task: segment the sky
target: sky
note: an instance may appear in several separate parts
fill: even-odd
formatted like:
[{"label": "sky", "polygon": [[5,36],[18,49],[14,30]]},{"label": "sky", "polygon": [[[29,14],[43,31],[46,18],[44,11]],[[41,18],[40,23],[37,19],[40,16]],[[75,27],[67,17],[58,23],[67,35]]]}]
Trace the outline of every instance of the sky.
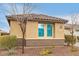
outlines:
[{"label": "sky", "polygon": [[[68,20],[69,18],[68,17],[73,14],[79,14],[79,3],[34,3],[32,4],[36,7],[35,8],[32,12],[33,13],[41,14],[45,14],[51,16],[66,18],[66,16]],[[11,10],[11,6],[10,8],[9,4],[0,4],[0,30],[1,28],[4,32],[5,31],[9,32],[10,28],[7,21],[6,16],[9,14],[4,10]],[[21,10],[22,4],[17,4],[18,13],[19,13],[23,10]]]}]

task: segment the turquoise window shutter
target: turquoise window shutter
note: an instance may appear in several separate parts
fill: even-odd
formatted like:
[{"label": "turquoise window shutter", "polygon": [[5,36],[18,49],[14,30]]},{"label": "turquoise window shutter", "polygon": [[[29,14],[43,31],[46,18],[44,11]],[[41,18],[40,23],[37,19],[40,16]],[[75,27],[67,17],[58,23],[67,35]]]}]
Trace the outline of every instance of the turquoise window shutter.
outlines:
[{"label": "turquoise window shutter", "polygon": [[48,37],[52,36],[53,32],[52,34],[52,26],[53,28],[52,24],[47,24],[47,36],[50,36]]},{"label": "turquoise window shutter", "polygon": [[38,24],[38,35],[39,37],[43,37],[44,35],[44,24]]}]

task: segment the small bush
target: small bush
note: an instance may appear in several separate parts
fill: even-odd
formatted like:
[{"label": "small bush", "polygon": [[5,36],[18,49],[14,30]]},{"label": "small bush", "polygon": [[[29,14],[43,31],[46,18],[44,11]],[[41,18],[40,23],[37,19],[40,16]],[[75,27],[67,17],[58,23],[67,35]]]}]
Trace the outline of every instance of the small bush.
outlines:
[{"label": "small bush", "polygon": [[15,48],[16,46],[16,36],[12,36],[6,35],[8,36],[0,36],[0,48],[2,48],[8,50],[8,52],[12,53],[10,50]]},{"label": "small bush", "polygon": [[48,55],[52,53],[53,52],[48,49],[45,49],[41,51],[40,54],[41,55],[46,56],[44,55]]},{"label": "small bush", "polygon": [[77,52],[79,50],[76,48],[71,48],[70,51],[73,52]]},{"label": "small bush", "polygon": [[55,48],[57,46],[53,45],[52,44],[52,48]]},{"label": "small bush", "polygon": [[16,46],[16,36],[12,36],[6,35],[8,36],[0,36],[0,48],[6,49],[8,51],[7,54],[7,55],[11,55],[15,54],[14,50]]},{"label": "small bush", "polygon": [[65,44],[66,42],[68,46],[72,44],[75,44],[76,42],[76,38],[77,37],[73,36],[73,40],[71,35],[65,35]]}]

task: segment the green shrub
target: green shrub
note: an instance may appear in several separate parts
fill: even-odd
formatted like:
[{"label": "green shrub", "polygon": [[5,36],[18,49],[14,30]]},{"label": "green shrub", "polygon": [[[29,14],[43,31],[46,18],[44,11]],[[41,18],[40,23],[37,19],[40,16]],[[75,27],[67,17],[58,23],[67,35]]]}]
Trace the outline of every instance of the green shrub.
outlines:
[{"label": "green shrub", "polygon": [[53,44],[52,47],[53,48],[57,47]]},{"label": "green shrub", "polygon": [[12,36],[6,35],[8,36],[0,36],[0,47],[8,50],[16,47],[16,36]]},{"label": "green shrub", "polygon": [[71,47],[70,51],[73,52],[77,52],[79,50],[77,48],[73,48]]},{"label": "green shrub", "polygon": [[76,43],[76,38],[77,37],[73,36],[73,40],[71,35],[65,35],[65,43],[67,43],[68,47],[71,43],[71,45]]},{"label": "green shrub", "polygon": [[49,49],[42,49],[44,50],[40,51],[40,55],[44,56],[47,55],[51,54],[53,52]]}]

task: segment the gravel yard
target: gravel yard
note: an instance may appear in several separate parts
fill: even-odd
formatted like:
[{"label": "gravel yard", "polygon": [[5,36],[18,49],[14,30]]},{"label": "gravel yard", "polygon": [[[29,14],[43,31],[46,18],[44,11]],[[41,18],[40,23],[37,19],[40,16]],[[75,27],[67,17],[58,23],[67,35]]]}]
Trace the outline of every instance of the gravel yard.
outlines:
[{"label": "gravel yard", "polygon": [[[21,48],[16,49],[15,52],[17,52],[13,55],[16,56],[41,56],[40,53],[43,49],[50,49],[52,53],[47,55],[48,56],[79,56],[79,48],[78,47],[74,47],[78,50],[73,52],[71,51],[71,47],[63,46],[57,46],[55,47],[25,47],[25,53],[23,54],[21,54],[21,50],[22,52]],[[7,55],[7,51],[5,50],[0,50],[0,55],[5,56],[3,55]]]}]

